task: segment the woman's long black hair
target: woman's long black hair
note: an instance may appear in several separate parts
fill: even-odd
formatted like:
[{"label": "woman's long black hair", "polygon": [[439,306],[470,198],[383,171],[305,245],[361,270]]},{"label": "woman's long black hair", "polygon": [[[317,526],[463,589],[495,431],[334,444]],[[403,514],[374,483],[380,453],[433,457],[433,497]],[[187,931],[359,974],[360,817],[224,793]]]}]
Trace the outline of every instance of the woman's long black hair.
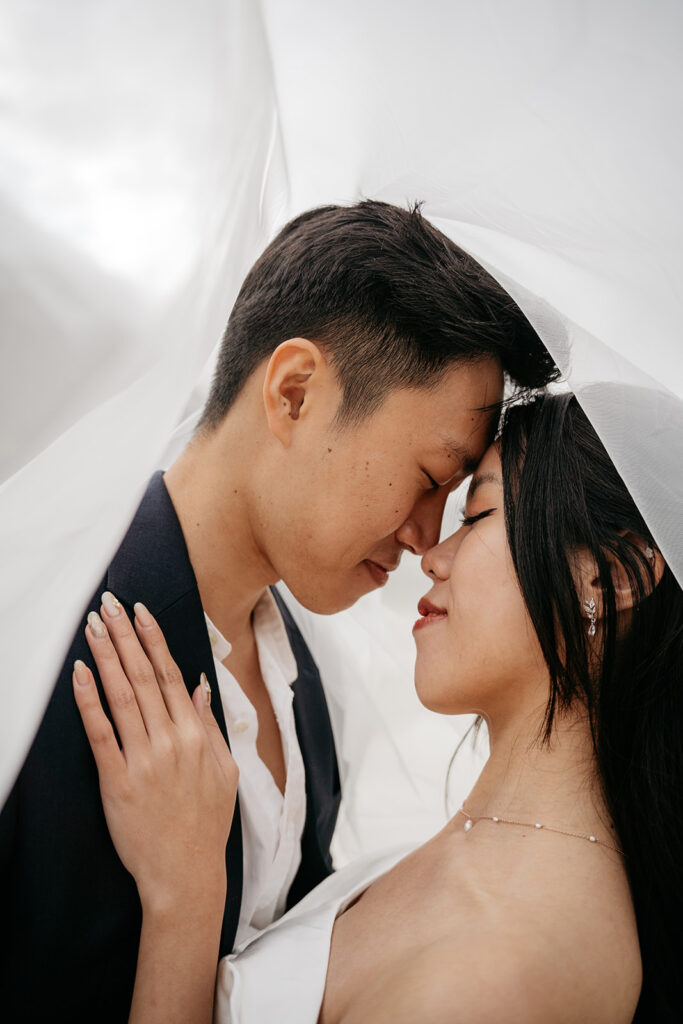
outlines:
[{"label": "woman's long black hair", "polygon": [[[644,973],[643,987],[635,1021],[662,1024],[683,1019],[679,941],[683,904],[683,593],[668,565],[657,584],[644,545],[657,546],[643,518],[575,396],[552,395],[508,409],[500,439],[508,540],[520,587],[551,675],[544,738],[548,739],[555,714],[578,700],[587,708],[604,796],[623,851],[635,908]],[[589,636],[573,556],[579,547],[593,556],[603,597],[603,615],[594,638]],[[612,569],[617,560],[630,579],[634,608],[626,624],[619,620]]]}]

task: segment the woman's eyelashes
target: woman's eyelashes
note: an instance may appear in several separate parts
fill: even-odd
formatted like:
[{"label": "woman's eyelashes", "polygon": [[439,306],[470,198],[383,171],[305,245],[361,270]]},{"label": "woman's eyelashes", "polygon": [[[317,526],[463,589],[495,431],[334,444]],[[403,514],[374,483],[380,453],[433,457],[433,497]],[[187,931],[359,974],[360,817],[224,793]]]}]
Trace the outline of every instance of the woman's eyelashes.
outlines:
[{"label": "woman's eyelashes", "polygon": [[470,526],[482,519],[488,517],[492,512],[496,511],[496,508],[489,508],[475,515],[467,515],[463,513],[461,516],[461,521],[463,525]]},{"label": "woman's eyelashes", "polygon": [[432,490],[437,490],[441,485],[435,481],[433,477],[425,470],[422,471],[429,482]]}]

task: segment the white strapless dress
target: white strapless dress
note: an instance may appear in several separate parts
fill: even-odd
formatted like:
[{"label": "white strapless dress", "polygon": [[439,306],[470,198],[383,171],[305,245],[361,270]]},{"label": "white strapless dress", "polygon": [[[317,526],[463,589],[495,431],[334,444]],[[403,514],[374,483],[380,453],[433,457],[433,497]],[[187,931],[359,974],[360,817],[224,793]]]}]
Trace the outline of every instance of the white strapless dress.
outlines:
[{"label": "white strapless dress", "polygon": [[352,863],[329,877],[279,920],[245,942],[219,964],[214,1024],[316,1024],[324,991],[332,931],[335,920],[351,902],[377,878],[391,868],[415,847],[411,844]]}]

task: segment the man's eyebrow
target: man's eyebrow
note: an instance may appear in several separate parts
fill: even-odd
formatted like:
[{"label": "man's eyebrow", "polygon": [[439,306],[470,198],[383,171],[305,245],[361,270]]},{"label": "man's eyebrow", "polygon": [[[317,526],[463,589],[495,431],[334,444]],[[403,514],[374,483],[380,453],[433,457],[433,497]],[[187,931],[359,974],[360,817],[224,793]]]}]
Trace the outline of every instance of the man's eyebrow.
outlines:
[{"label": "man's eyebrow", "polygon": [[473,477],[470,483],[467,496],[467,500],[471,500],[479,487],[487,483],[493,483],[502,487],[502,479],[498,474],[491,472],[485,472],[487,473],[478,474]]},{"label": "man's eyebrow", "polygon": [[471,450],[457,442],[449,439],[443,438],[443,445],[449,459],[452,459],[460,463],[465,474],[469,476],[476,469],[479,460],[474,455]]}]

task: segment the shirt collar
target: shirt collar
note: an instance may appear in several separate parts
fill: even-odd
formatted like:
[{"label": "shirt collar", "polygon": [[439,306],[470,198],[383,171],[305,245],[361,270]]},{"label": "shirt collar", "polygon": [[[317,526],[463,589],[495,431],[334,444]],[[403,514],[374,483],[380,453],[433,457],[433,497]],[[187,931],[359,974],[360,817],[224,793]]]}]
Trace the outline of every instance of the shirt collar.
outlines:
[{"label": "shirt collar", "polygon": [[[292,686],[298,676],[298,666],[290,645],[288,634],[280,611],[269,587],[256,604],[253,614],[253,625],[260,659],[265,654],[265,647],[276,662],[288,685]],[[232,646],[204,612],[210,644],[214,658],[222,662],[232,652]]]},{"label": "shirt collar", "polygon": [[218,629],[212,622],[205,611],[205,617],[209,639],[214,659],[222,662],[232,652],[232,645],[226,640]]}]

